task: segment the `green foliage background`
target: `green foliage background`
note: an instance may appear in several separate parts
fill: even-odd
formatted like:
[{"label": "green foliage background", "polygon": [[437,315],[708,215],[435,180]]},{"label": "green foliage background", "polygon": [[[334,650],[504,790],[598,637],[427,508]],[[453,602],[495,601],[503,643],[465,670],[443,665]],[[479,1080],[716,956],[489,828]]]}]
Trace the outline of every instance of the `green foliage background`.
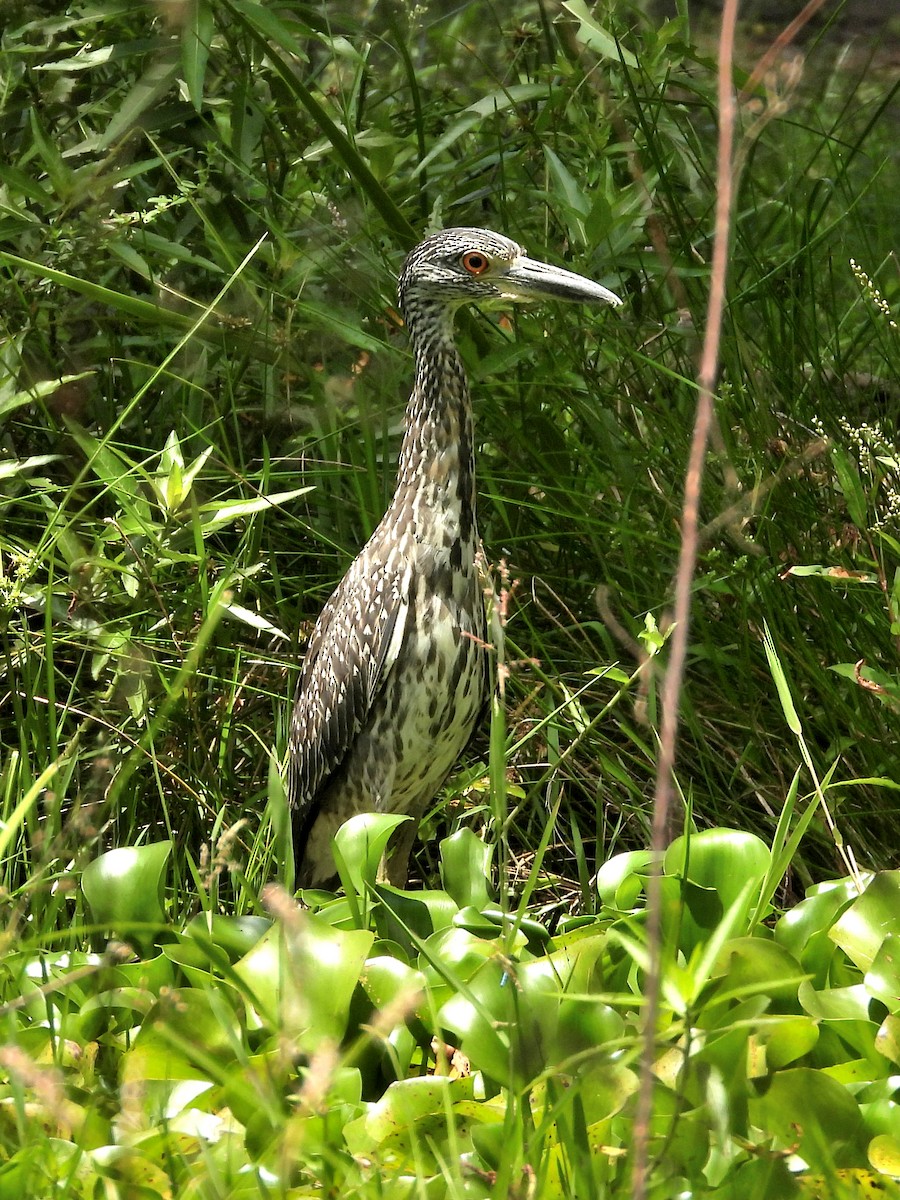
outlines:
[{"label": "green foliage background", "polygon": [[[502,910],[508,877],[547,936],[568,913],[592,917],[611,903],[590,880],[599,863],[646,843],[657,725],[655,662],[662,661],[708,284],[716,182],[714,42],[693,12],[668,23],[606,5],[327,6],[199,0],[159,4],[4,5],[0,71],[0,639],[0,794],[8,943],[22,956],[6,974],[11,1015],[28,971],[50,972],[48,950],[85,954],[93,919],[137,944],[136,985],[165,924],[173,937],[196,912],[260,917],[262,884],[282,877],[286,851],[278,773],[293,669],[311,622],[388,499],[411,365],[392,296],[402,254],[431,226],[485,224],[616,289],[627,301],[622,314],[547,309],[496,321],[474,313],[459,324],[478,409],[481,534],[499,577],[517,581],[506,629],[506,704],[423,829],[422,878],[439,881],[438,836],[465,827],[497,844]],[[714,447],[709,459],[678,777],[693,825],[752,829],[772,850],[763,893],[797,899],[810,881],[847,870],[812,799],[820,776],[840,834],[864,867],[895,862],[900,564],[897,431],[896,80],[875,42],[846,47],[825,19],[741,98],[738,180]],[[171,840],[176,852],[149,870],[160,911],[114,907],[102,920],[76,883],[102,850]],[[121,1053],[147,1004],[126,1000],[118,1030],[76,1029],[72,1045],[103,1046],[112,1097]],[[627,1170],[595,1177],[590,1153],[560,1194],[618,1194]],[[204,986],[166,965],[148,996],[174,986],[199,997],[231,967],[209,958]],[[45,1013],[30,1036],[62,1068],[59,1030]],[[522,1120],[533,1083],[494,1079]],[[544,1136],[521,1144],[518,1168],[550,1161]],[[330,1125],[308,1163],[342,1161]],[[748,39],[739,50],[738,88],[763,47]],[[7,1095],[26,1144],[21,1074]],[[551,1096],[540,1129],[562,1142]],[[374,929],[366,909],[327,920]],[[240,1021],[238,1063],[257,1046]],[[872,960],[850,956],[857,988]],[[862,1169],[854,1156],[815,1169]],[[615,910],[643,904],[639,886]],[[9,1044],[27,1045],[13,1015]],[[396,961],[416,967],[411,941]]]}]

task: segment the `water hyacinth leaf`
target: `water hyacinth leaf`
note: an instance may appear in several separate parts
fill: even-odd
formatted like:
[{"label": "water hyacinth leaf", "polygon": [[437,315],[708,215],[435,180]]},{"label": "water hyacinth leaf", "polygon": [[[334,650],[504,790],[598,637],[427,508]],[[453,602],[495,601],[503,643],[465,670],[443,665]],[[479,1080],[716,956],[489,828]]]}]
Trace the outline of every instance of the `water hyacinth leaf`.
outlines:
[{"label": "water hyacinth leaf", "polygon": [[159,1196],[164,1196],[171,1186],[169,1174],[163,1167],[150,1160],[144,1153],[138,1154],[129,1146],[108,1145],[99,1147],[90,1153],[89,1160],[100,1179],[110,1181],[107,1186],[137,1200],[155,1200]]},{"label": "water hyacinth leaf", "polygon": [[111,978],[117,983],[121,982],[123,986],[130,986],[147,990],[158,996],[162,987],[173,986],[176,978],[172,963],[163,951],[154,957],[144,958],[138,961],[118,964],[111,974]]},{"label": "water hyacinth leaf", "polygon": [[417,1161],[429,1144],[438,1145],[448,1139],[448,1122],[455,1137],[462,1131],[453,1119],[452,1107],[457,1101],[464,1102],[474,1099],[474,1080],[470,1078],[452,1080],[442,1076],[428,1076],[394,1082],[386,1090],[380,1100],[370,1106],[366,1115],[348,1124],[344,1130],[347,1146],[355,1155],[370,1155],[374,1151],[416,1154]]},{"label": "water hyacinth leaf", "polygon": [[626,852],[616,855],[602,864],[596,875],[596,888],[602,904],[620,911],[630,911],[643,891],[652,858],[652,852],[640,850]]},{"label": "water hyacinth leaf", "polygon": [[777,1073],[756,1084],[756,1095],[750,1095],[749,1106],[751,1122],[773,1140],[773,1148],[797,1152],[813,1170],[828,1171],[841,1160],[843,1149],[857,1158],[863,1148],[857,1144],[864,1131],[859,1107],[846,1088],[822,1072],[805,1068],[796,1068]]},{"label": "water hyacinth leaf", "polygon": [[184,932],[187,937],[195,939],[201,946],[211,944],[225,951],[232,961],[236,961],[248,953],[252,948],[272,926],[272,922],[267,918],[252,915],[236,916],[228,916],[221,914],[202,913],[195,916],[185,928]]},{"label": "water hyacinth leaf", "polygon": [[875,876],[858,898],[844,910],[830,930],[830,937],[862,971],[870,969],[887,934],[900,933],[900,870],[882,872]]},{"label": "water hyacinth leaf", "polygon": [[819,1037],[819,1028],[817,1022],[807,1016],[796,1016],[777,1021],[774,1025],[763,1025],[759,1035],[766,1048],[766,1062],[769,1070],[778,1070],[806,1055],[815,1047]]},{"label": "water hyacinth leaf", "polygon": [[465,995],[457,993],[438,1011],[438,1023],[464,1051],[475,1071],[480,1071],[506,1087],[523,1078],[532,1078],[541,1068],[540,1055],[533,1043],[531,1055],[519,1055],[512,1049],[518,1030],[514,996],[515,984],[503,964],[493,959],[484,964],[473,978],[469,980]]},{"label": "water hyacinth leaf", "polygon": [[869,1006],[871,995],[863,984],[852,985],[847,987],[816,989],[808,982],[803,982],[798,989],[798,997],[804,1010],[815,1019],[831,1021],[869,1021]]},{"label": "water hyacinth leaf", "polygon": [[900,1139],[889,1134],[881,1134],[873,1138],[868,1147],[868,1156],[871,1166],[876,1169],[879,1173],[896,1178],[900,1177]]},{"label": "water hyacinth leaf", "polygon": [[890,1015],[884,1019],[878,1030],[875,1041],[875,1046],[879,1053],[894,1063],[900,1065],[900,1017]]},{"label": "water hyacinth leaf", "polygon": [[166,866],[172,850],[172,841],[166,840],[135,847],[125,847],[109,851],[88,864],[82,873],[81,886],[96,923],[105,928],[111,928],[126,938],[131,932],[137,937],[141,932],[136,926],[160,927],[166,921],[163,899]]},{"label": "water hyacinth leaf", "polygon": [[412,1003],[424,996],[428,982],[422,973],[393,958],[386,956],[375,956],[366,960],[359,981],[367,996],[375,1009],[382,1010],[387,1006],[400,998]]},{"label": "water hyacinth leaf", "polygon": [[893,1014],[897,1015],[900,1010],[900,934],[888,934],[880,946],[870,967],[865,976],[865,986],[874,996],[878,997]]},{"label": "water hyacinth leaf", "polygon": [[414,938],[424,941],[436,932],[451,926],[458,912],[457,905],[446,892],[438,890],[404,891],[385,884],[377,884],[373,890],[382,903],[376,913],[376,925],[380,937],[397,941],[409,953],[414,953],[418,948]]},{"label": "water hyacinth leaf", "polygon": [[467,826],[440,842],[441,878],[445,889],[460,908],[472,907],[481,911],[491,900],[489,885],[494,848],[483,841]]},{"label": "water hyacinth leaf", "polygon": [[380,865],[389,841],[396,828],[410,818],[402,815],[383,813],[366,812],[357,814],[342,825],[335,835],[335,845],[340,858],[336,859],[339,869],[343,859],[342,881],[347,891],[362,894],[367,887],[374,887]]},{"label": "water hyacinth leaf", "polygon": [[233,1046],[239,1043],[241,1030],[240,1022],[235,1010],[240,1005],[229,1003],[234,993],[227,994],[220,989],[185,987],[164,992],[146,1018],[136,1044],[140,1044],[142,1040],[158,1038],[163,1044],[180,1046],[189,1057],[196,1050],[220,1060],[223,1056],[230,1057]]},{"label": "water hyacinth leaf", "polygon": [[467,982],[486,961],[497,953],[498,947],[494,941],[481,938],[462,928],[451,927],[438,931],[428,939],[418,958],[418,966],[428,985],[434,1004],[438,1006],[464,987]]},{"label": "water hyacinth leaf", "polygon": [[163,953],[178,969],[179,973],[184,975],[191,985],[198,988],[208,987],[214,984],[220,986],[217,976],[230,965],[228,957],[223,950],[210,944],[205,947],[193,939],[185,939],[173,944],[166,944],[163,948]]},{"label": "water hyacinth leaf", "polygon": [[85,1000],[79,1014],[79,1032],[85,1042],[95,1041],[105,1034],[117,1034],[140,1025],[157,999],[151,992],[132,987],[122,987],[105,991]]},{"label": "water hyacinth leaf", "polygon": [[813,973],[824,982],[826,972],[835,952],[835,942],[829,937],[829,932],[837,917],[853,900],[858,894],[850,879],[821,884],[809,889],[806,898],[785,913],[775,925],[774,936],[776,941],[794,954],[805,970]]},{"label": "water hyacinth leaf", "polygon": [[326,1039],[338,1044],[346,1034],[351,1001],[364,963],[371,950],[375,935],[365,930],[340,930],[298,909],[270,930],[234,968],[235,974],[247,985],[249,1001],[265,1024],[294,1037],[300,1051],[313,1053]]},{"label": "water hyacinth leaf", "polygon": [[[830,1171],[826,1174],[804,1174],[798,1177],[796,1182],[803,1200],[875,1200],[900,1200],[900,1186],[887,1176],[862,1168],[843,1168]],[[770,1193],[757,1193],[769,1200]],[[796,1193],[792,1191],[789,1195],[793,1197]]]},{"label": "water hyacinth leaf", "polygon": [[667,850],[664,860],[665,874],[682,877],[703,888],[713,889],[720,897],[723,909],[727,910],[739,896],[750,880],[762,883],[770,863],[770,851],[761,839],[746,831],[720,828],[713,828],[676,839]]},{"label": "water hyacinth leaf", "polygon": [[454,918],[454,925],[485,939],[490,939],[499,936],[502,930],[502,925],[479,909],[472,906],[468,906],[460,909]]},{"label": "water hyacinth leaf", "polygon": [[635,1071],[616,1063],[604,1063],[577,1071],[575,1078],[581,1090],[585,1121],[588,1126],[595,1126],[598,1122],[607,1120],[623,1109],[639,1087],[638,1077]]},{"label": "water hyacinth leaf", "polygon": [[717,959],[715,972],[720,978],[723,989],[741,996],[761,994],[772,999],[795,1000],[805,977],[796,960],[782,947],[773,942],[758,938],[744,937],[727,941]]},{"label": "water hyacinth leaf", "polygon": [[488,960],[469,981],[465,994],[457,993],[439,1010],[439,1024],[453,1033],[476,1070],[481,1070],[506,1087],[532,1080],[559,1054],[559,1040],[567,1047],[574,1037],[580,1050],[589,1048],[584,1039],[597,1034],[617,1036],[619,1023],[599,1013],[596,1027],[587,1020],[579,1030],[573,1009],[567,1016],[560,1039],[560,1011],[567,988],[575,995],[586,995],[594,988],[596,963],[606,946],[605,937],[587,938],[547,957],[519,964],[499,957]]}]

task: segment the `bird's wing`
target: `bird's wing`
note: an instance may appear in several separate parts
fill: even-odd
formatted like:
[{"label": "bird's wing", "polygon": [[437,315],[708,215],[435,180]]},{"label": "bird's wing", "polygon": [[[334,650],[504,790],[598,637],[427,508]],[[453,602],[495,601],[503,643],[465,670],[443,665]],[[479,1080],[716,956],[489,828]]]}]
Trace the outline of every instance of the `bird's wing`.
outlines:
[{"label": "bird's wing", "polygon": [[308,828],[313,818],[319,793],[335,770],[340,766],[366,719],[373,702],[400,650],[409,610],[408,588],[405,572],[393,570],[383,563],[372,568],[357,558],[325,606],[310,637],[300,677],[291,722],[287,791],[294,813],[295,828]]}]

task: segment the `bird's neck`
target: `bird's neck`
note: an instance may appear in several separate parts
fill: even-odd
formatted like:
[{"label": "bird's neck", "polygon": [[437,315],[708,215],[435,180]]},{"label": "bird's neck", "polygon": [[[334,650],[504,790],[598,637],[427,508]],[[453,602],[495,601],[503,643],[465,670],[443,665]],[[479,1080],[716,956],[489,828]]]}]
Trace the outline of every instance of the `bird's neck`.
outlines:
[{"label": "bird's neck", "polygon": [[416,367],[414,384],[406,412],[406,428],[400,454],[394,504],[416,502],[424,520],[427,514],[445,523],[447,533],[467,546],[475,547],[475,474],[472,409],[463,365],[446,326],[439,336],[421,337],[411,330]]}]

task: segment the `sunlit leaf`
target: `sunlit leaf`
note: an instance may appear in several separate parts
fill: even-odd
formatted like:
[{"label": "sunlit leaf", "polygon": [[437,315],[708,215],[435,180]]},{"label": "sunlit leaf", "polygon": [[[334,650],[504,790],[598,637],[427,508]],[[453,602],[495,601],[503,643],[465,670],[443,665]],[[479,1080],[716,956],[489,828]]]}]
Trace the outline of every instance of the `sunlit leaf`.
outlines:
[{"label": "sunlit leaf", "polygon": [[841,914],[832,926],[829,935],[863,971],[870,969],[883,942],[888,935],[900,933],[900,871],[884,871],[875,876],[862,893]]},{"label": "sunlit leaf", "polygon": [[125,847],[109,851],[90,862],[82,873],[81,886],[96,923],[101,926],[114,929],[123,936],[144,937],[146,932],[134,926],[161,926],[165,919],[163,897],[167,863],[172,851],[172,843],[167,840],[135,847]]},{"label": "sunlit leaf", "polygon": [[484,907],[490,902],[490,876],[494,847],[481,839],[469,827],[464,827],[440,843],[441,875],[445,889],[460,908],[471,906],[478,910]]},{"label": "sunlit leaf", "polygon": [[248,986],[248,999],[265,1023],[290,1034],[299,1048],[312,1052],[326,1040],[339,1043],[346,1033],[351,1001],[364,963],[371,949],[375,935],[365,930],[339,930],[298,909],[288,920],[273,927],[234,967],[235,974]]}]

